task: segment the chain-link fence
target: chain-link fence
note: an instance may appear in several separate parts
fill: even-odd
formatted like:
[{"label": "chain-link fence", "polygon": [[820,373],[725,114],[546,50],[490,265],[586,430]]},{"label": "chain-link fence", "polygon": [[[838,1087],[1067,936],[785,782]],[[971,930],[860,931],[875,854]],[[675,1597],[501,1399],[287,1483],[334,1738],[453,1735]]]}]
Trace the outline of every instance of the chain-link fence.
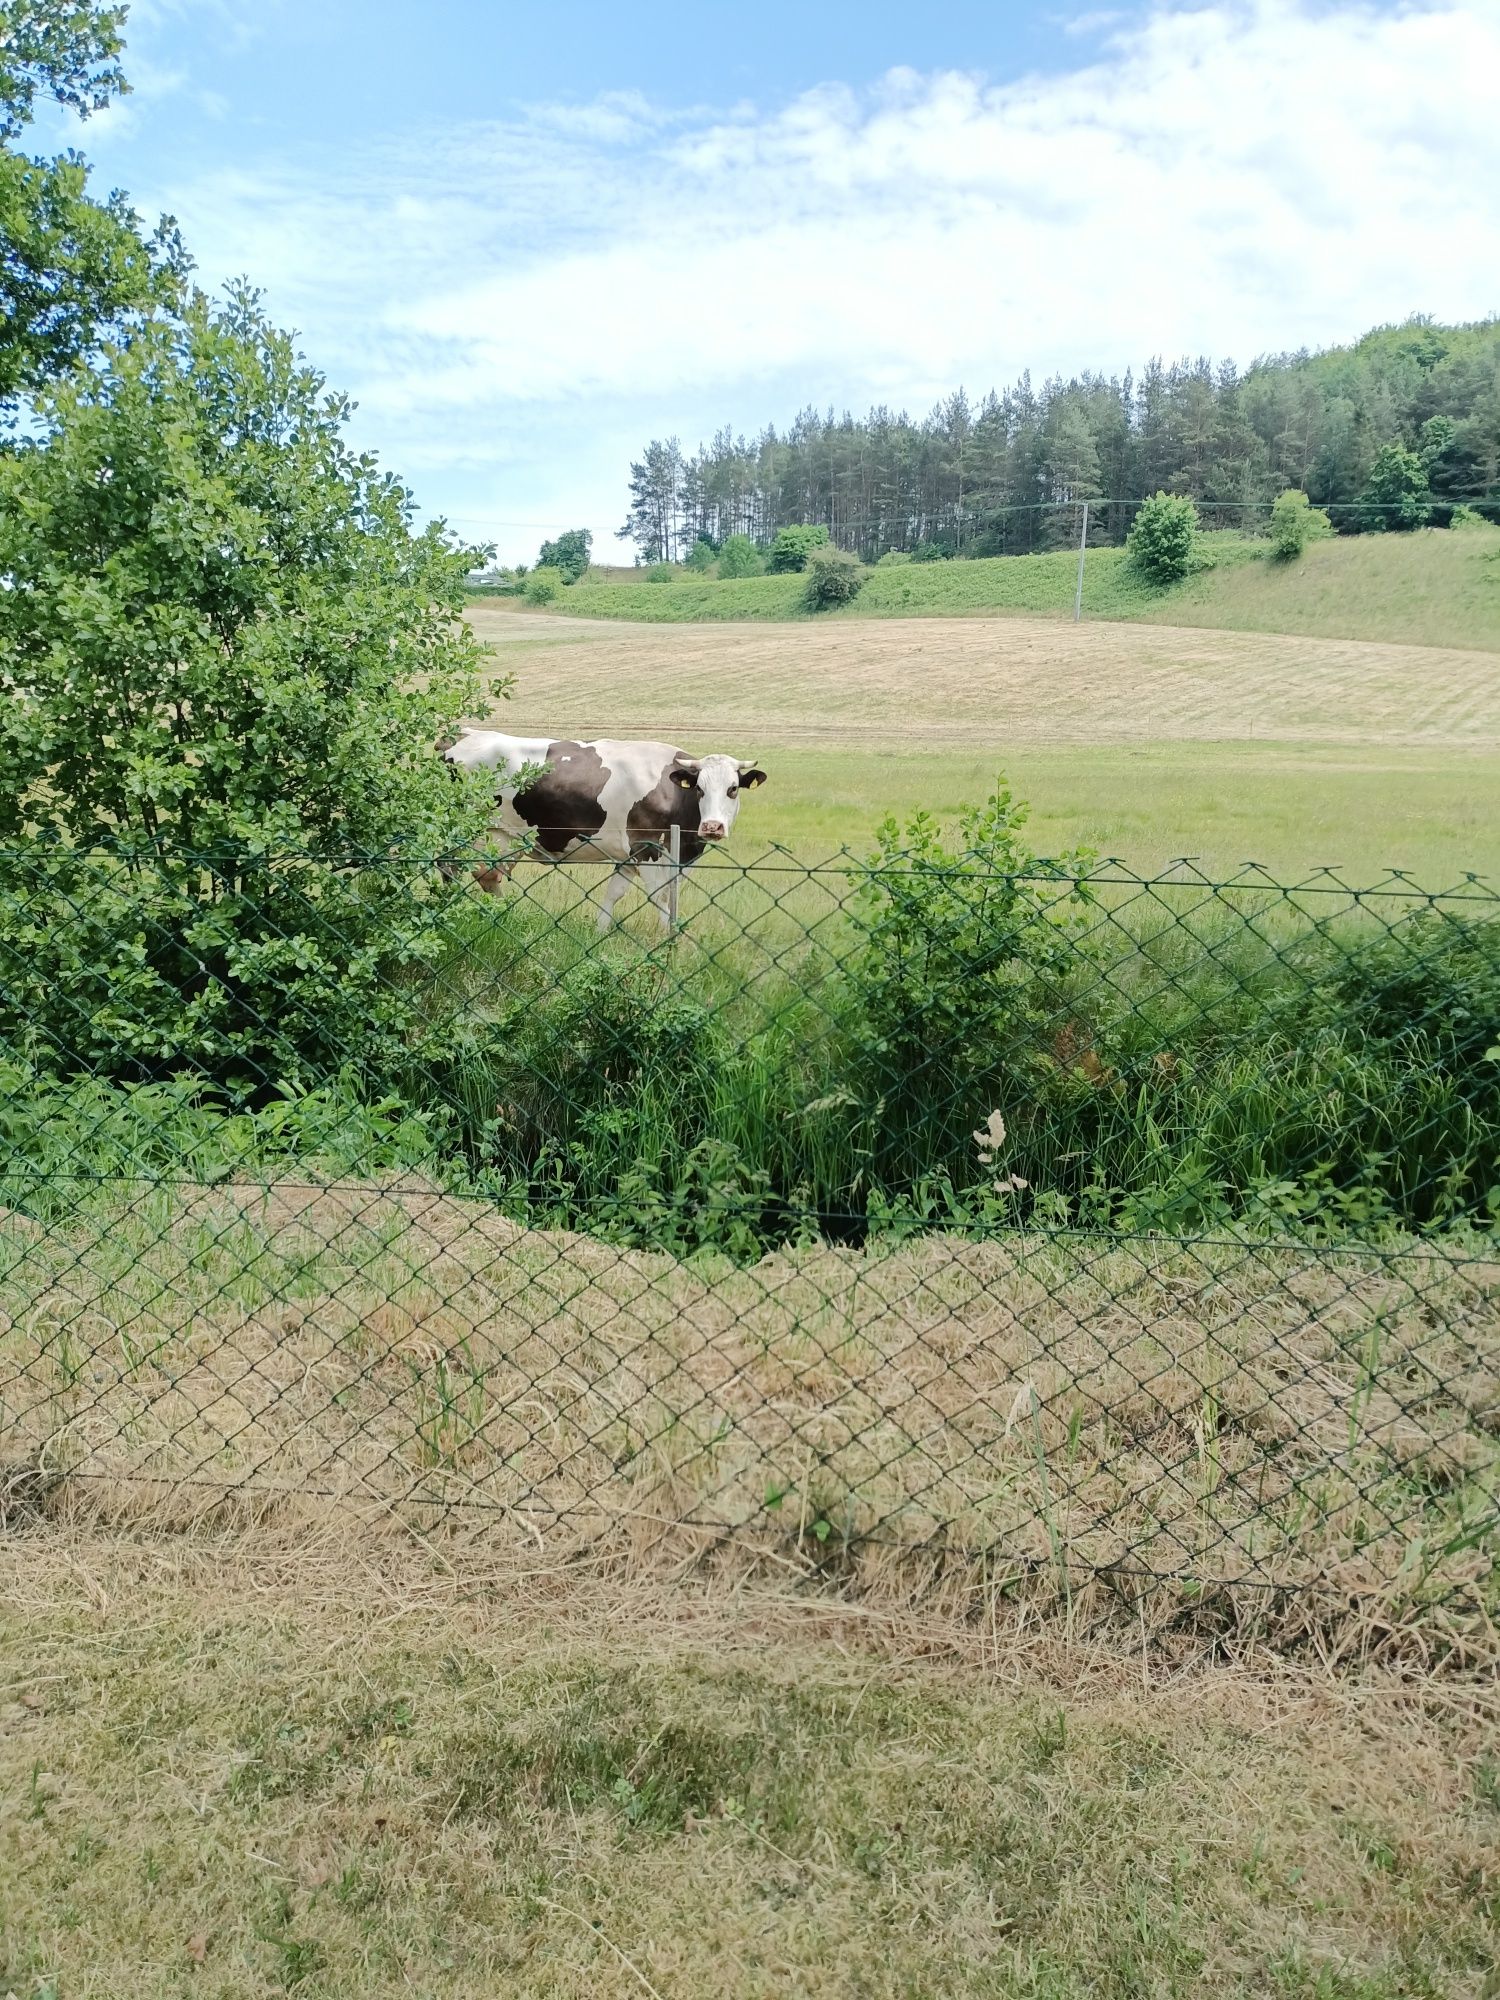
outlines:
[{"label": "chain-link fence", "polygon": [[461,1519],[632,1550],[659,1542],[707,1560],[731,1548],[824,1579],[926,1578],[933,1586],[1079,1608],[1123,1601],[1142,1619],[1259,1620],[1278,1633],[1411,1634],[1427,1655],[1469,1658],[1491,1646],[1500,1519],[1500,899],[1473,879],[1427,894],[1398,875],[1361,887],[1324,872],[1298,884],[1007,860],[994,841],[954,855],[924,839],[864,861],[707,860],[680,883],[680,928],[627,901],[600,934],[600,868],[517,866],[491,896],[425,862],[33,853],[0,857],[0,1501],[13,1518],[62,1490],[109,1511],[221,1509],[234,1501],[376,1503],[425,1530]]}]

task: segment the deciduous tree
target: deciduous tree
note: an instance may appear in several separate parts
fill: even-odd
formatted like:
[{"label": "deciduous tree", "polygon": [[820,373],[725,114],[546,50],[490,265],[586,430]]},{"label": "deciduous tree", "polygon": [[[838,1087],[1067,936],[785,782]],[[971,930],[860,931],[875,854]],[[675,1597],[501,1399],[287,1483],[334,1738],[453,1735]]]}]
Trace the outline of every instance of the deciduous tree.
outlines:
[{"label": "deciduous tree", "polygon": [[1412,529],[1425,524],[1431,517],[1432,506],[1428,467],[1422,455],[1394,441],[1382,447],[1373,464],[1361,498],[1360,516],[1363,527],[1372,531]]},{"label": "deciduous tree", "polygon": [[177,298],[189,265],[174,223],[166,218],[148,239],[126,198],[116,191],[101,202],[90,195],[88,165],[76,150],[50,158],[29,156],[14,144],[33,117],[39,99],[49,98],[87,117],[127,89],[119,61],[124,8],[50,0],[4,0],[0,7],[0,368],[0,408],[34,392],[71,369],[109,330],[118,330],[131,315]]},{"label": "deciduous tree", "polygon": [[549,569],[557,572],[565,584],[575,583],[588,569],[591,559],[592,535],[588,529],[575,529],[564,533],[555,540],[544,541],[538,555],[535,569]]},{"label": "deciduous tree", "polygon": [[434,745],[480,705],[477,643],[460,616],[466,577],[486,551],[454,547],[438,524],[416,531],[408,490],[345,440],[348,407],[266,319],[254,294],[240,291],[219,309],[198,298],[173,319],[151,318],[39,397],[36,434],[0,459],[0,762],[0,1039],[46,1060],[125,1077],[193,1071],[246,1098],[329,1073],[356,1057],[368,1077],[406,1061],[420,1028],[420,971],[442,944],[411,889],[435,856],[474,840],[487,813],[443,767]]}]

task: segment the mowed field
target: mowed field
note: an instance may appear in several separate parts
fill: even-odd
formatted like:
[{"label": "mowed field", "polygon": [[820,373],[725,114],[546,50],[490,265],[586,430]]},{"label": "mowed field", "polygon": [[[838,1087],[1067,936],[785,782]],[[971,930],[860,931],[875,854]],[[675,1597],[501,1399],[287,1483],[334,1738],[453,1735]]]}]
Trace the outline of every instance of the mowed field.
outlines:
[{"label": "mowed field", "polygon": [[762,760],[771,783],[748,800],[733,843],[736,863],[778,844],[809,860],[864,843],[885,812],[951,811],[985,796],[1000,772],[1032,806],[1034,842],[1044,853],[1082,844],[1146,869],[1188,855],[1219,871],[1258,861],[1285,875],[1328,864],[1370,880],[1388,866],[1409,869],[1427,886],[1444,887],[1465,869],[1500,873],[1500,656],[1479,649],[1022,617],[852,620],[774,624],[651,625],[572,619],[479,602],[468,615],[516,687],[488,720],[524,733],[647,735]]}]

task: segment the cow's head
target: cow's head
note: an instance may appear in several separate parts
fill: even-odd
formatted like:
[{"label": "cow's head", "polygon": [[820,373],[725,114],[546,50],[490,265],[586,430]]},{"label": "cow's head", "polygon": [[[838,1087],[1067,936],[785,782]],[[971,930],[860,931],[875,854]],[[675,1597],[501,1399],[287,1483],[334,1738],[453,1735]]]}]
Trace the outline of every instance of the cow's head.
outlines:
[{"label": "cow's head", "polygon": [[738,761],[726,755],[712,755],[699,760],[681,759],[674,763],[669,774],[671,782],[684,791],[697,793],[699,808],[698,835],[705,841],[718,841],[726,838],[734,823],[742,790],[766,782],[766,772],[752,763]]}]

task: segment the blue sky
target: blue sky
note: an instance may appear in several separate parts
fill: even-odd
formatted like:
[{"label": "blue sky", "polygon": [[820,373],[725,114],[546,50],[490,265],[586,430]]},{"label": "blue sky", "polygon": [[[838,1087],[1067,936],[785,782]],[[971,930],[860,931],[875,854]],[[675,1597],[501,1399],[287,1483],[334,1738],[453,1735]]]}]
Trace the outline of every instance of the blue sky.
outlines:
[{"label": "blue sky", "polygon": [[332,380],[360,398],[356,435],[409,477],[426,508],[528,560],[542,532],[587,523],[607,555],[624,511],[627,463],[648,437],[787,421],[803,403],[924,407],[961,381],[974,393],[1019,374],[1136,365],[1153,352],[1234,355],[1337,340],[1418,309],[1464,318],[1500,308],[1500,129],[1491,100],[1500,65],[1500,0],[1243,0],[1108,8],[989,4],[717,7],[485,6],[478,0],[137,0],[128,34],[133,97],[72,136],[145,213],[176,212],[208,285],[245,272]]}]

